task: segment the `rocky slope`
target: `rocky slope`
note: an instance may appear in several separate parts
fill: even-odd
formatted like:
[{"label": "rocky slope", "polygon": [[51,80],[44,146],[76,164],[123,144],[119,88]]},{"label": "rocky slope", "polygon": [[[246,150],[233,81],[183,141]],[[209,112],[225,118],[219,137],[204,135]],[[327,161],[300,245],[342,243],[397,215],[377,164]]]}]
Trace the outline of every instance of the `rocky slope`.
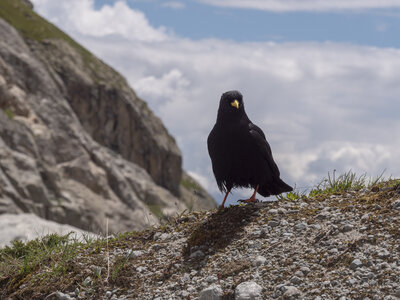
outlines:
[{"label": "rocky slope", "polygon": [[[0,284],[4,291],[2,297],[34,299],[144,299],[235,299],[239,300],[258,299],[386,299],[400,299],[400,181],[395,180],[369,188],[330,190],[315,190],[312,197],[292,195],[281,201],[251,205],[233,206],[220,210],[187,214],[173,219],[167,224],[141,232],[130,233],[75,247],[73,255],[63,261],[64,252],[53,249],[55,254],[41,262],[25,260],[25,268],[32,271],[21,271],[17,268],[7,272],[10,262],[18,257],[11,249],[0,251],[0,273],[4,274]],[[37,249],[29,245],[16,248],[23,253],[25,249]],[[56,272],[56,268],[64,261],[63,272]]]},{"label": "rocky slope", "polygon": [[180,152],[173,137],[169,134],[161,122],[127,84],[124,78],[58,29],[34,13],[28,1],[12,0],[0,0],[0,213],[33,213],[45,219],[73,225],[83,229],[97,232],[104,231],[107,218],[111,232],[139,229],[159,223],[159,219],[173,215],[186,209],[215,208],[215,202],[199,185],[182,170]]}]

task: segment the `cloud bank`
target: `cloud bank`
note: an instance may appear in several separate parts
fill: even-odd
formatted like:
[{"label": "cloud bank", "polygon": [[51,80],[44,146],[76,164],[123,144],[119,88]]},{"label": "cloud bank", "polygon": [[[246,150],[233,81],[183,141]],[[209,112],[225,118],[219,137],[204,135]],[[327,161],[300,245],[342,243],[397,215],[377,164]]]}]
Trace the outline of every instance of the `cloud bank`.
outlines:
[{"label": "cloud bank", "polygon": [[321,12],[322,11],[332,11],[355,10],[377,9],[392,8],[400,8],[400,2],[396,0],[321,0],[197,0],[198,2],[210,5],[225,7],[242,8],[278,12],[307,11]]},{"label": "cloud bank", "polygon": [[[57,6],[50,0],[34,0],[36,9],[122,73],[138,93],[162,119],[171,133],[176,137],[184,157],[184,167],[195,176],[212,192],[217,195],[206,145],[207,136],[215,121],[220,95],[227,90],[238,89],[243,93],[247,113],[253,122],[263,128],[285,181],[298,186],[307,186],[317,182],[330,171],[344,172],[349,170],[374,176],[386,169],[386,175],[400,176],[400,140],[397,136],[400,129],[400,100],[400,50],[331,43],[240,43],[219,39],[193,40],[178,37],[164,28],[152,28],[144,14],[131,8],[120,0],[112,6],[104,6],[99,10],[94,9],[93,1],[59,1]],[[75,11],[86,18],[74,16]],[[132,23],[137,27],[130,33]]]}]

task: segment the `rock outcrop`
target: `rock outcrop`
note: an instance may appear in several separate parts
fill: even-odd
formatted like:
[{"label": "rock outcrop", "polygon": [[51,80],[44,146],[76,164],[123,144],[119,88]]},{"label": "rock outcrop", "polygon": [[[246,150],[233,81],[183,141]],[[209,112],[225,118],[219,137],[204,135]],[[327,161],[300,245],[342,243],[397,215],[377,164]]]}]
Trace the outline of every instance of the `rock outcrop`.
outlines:
[{"label": "rock outcrop", "polygon": [[22,1],[0,0],[0,213],[33,213],[45,219],[73,225],[85,230],[103,232],[108,218],[110,232],[138,229],[158,223],[161,218],[192,208],[213,208],[216,202],[196,183],[190,186],[181,183],[195,181],[182,171],[180,151],[174,139],[142,100],[138,98],[122,76],[103,63],[55,27],[34,13],[31,8]]}]

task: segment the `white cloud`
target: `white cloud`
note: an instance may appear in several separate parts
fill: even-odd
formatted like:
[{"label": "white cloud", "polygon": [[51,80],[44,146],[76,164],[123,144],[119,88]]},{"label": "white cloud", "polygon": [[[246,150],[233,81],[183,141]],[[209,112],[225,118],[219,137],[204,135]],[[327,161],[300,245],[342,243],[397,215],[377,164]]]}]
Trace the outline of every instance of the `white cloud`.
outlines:
[{"label": "white cloud", "polygon": [[385,8],[400,8],[400,2],[397,0],[196,0],[199,2],[215,6],[228,7],[253,9],[277,12],[302,11],[327,11],[350,10],[380,9]]},{"label": "white cloud", "polygon": [[157,41],[161,41],[167,38],[164,28],[153,28],[149,23],[145,15],[141,12],[130,8],[125,1],[115,1],[112,6],[108,5],[102,6],[100,10],[94,10],[94,0],[78,0],[60,1],[38,0],[33,1],[36,10],[41,14],[47,17],[51,21],[57,24],[71,34],[77,33],[91,36],[100,37],[116,35],[124,38],[128,40],[137,40],[150,42]]},{"label": "white cloud", "polygon": [[[318,181],[332,169],[378,175],[386,168],[389,175],[400,176],[400,163],[399,158],[400,140],[393,135],[400,130],[400,103],[398,97],[400,93],[400,50],[330,43],[242,43],[213,39],[196,41],[177,37],[151,27],[144,15],[126,7],[126,14],[139,18],[149,31],[161,34],[162,38],[139,37],[134,39],[124,34],[135,20],[131,20],[118,30],[111,43],[109,36],[98,34],[90,25],[78,26],[71,7],[58,4],[65,9],[49,10],[55,1],[33,0],[41,13],[53,20],[96,54],[124,74],[138,93],[162,119],[171,133],[175,136],[183,152],[185,168],[205,183],[214,185],[209,191],[216,191],[206,144],[207,136],[215,121],[220,94],[234,88],[242,91],[248,115],[257,124],[264,129],[283,177],[288,183],[303,186]],[[105,9],[95,10],[91,1],[87,0],[79,8],[88,10],[81,15],[112,15]],[[119,9],[117,4],[107,9]]]},{"label": "white cloud", "polygon": [[174,9],[181,9],[185,8],[185,3],[178,1],[170,1],[166,2],[163,2],[162,5],[164,7],[168,7]]}]

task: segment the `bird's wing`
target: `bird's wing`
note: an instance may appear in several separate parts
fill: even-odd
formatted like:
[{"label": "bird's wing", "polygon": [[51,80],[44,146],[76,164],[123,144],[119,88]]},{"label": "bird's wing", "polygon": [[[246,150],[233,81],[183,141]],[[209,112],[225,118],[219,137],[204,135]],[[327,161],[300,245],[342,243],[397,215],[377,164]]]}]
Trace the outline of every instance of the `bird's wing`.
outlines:
[{"label": "bird's wing", "polygon": [[256,143],[258,149],[266,160],[270,169],[275,176],[279,177],[280,175],[279,169],[273,159],[272,152],[270,147],[263,132],[259,127],[252,123],[249,123],[249,131],[252,137]]}]

